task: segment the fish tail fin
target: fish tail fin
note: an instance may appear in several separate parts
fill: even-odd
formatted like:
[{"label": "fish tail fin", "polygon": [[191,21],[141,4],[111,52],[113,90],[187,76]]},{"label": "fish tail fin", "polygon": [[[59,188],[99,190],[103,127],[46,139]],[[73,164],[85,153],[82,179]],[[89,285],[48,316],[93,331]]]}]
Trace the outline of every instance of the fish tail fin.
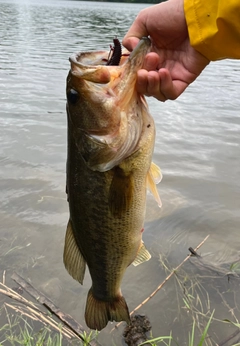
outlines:
[{"label": "fish tail fin", "polygon": [[88,327],[95,330],[101,330],[107,325],[108,321],[112,321],[114,320],[118,322],[123,321],[130,322],[129,310],[124,297],[122,295],[114,299],[110,302],[108,301],[104,301],[96,299],[93,294],[92,289],[90,289],[88,293],[85,312],[85,320]]}]

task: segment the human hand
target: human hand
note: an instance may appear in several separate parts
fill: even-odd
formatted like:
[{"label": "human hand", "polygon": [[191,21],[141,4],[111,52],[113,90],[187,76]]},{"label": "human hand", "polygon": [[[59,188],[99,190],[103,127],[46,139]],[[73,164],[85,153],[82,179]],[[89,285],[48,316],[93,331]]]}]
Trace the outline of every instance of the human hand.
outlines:
[{"label": "human hand", "polygon": [[150,36],[152,43],[152,51],[146,55],[143,68],[138,71],[137,87],[137,91],[148,96],[153,96],[159,100],[164,102],[168,99],[174,100],[197,78],[205,67],[209,64],[209,60],[200,53],[191,47],[184,12],[183,0],[170,0],[147,8],[141,11],[127,33],[123,40],[123,44],[128,50],[132,51],[142,36]]}]

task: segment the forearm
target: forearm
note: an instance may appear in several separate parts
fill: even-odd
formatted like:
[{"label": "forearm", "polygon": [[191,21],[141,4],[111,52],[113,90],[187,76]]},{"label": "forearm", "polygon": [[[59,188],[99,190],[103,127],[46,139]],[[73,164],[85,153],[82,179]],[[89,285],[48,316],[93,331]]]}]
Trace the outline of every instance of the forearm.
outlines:
[{"label": "forearm", "polygon": [[201,0],[184,0],[184,8],[189,34],[191,45],[202,54],[210,60],[212,61],[220,59],[229,58],[240,59],[240,0],[211,0],[207,1]]}]

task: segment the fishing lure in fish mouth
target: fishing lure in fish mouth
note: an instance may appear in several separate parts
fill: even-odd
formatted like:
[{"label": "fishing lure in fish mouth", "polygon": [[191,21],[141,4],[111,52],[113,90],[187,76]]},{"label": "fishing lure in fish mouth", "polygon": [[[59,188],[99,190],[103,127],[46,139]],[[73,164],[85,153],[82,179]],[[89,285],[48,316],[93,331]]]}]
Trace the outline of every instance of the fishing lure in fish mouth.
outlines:
[{"label": "fishing lure in fish mouth", "polygon": [[112,46],[110,43],[110,51],[107,59],[102,59],[102,61],[106,62],[106,66],[118,66],[120,63],[122,55],[123,56],[128,56],[131,54],[129,53],[122,54],[122,46],[119,40],[115,37],[113,40],[114,45]]},{"label": "fishing lure in fish mouth", "polygon": [[116,38],[113,39],[114,46],[110,45],[110,51],[107,62],[106,66],[118,66],[120,62],[122,54],[122,47],[120,41]]}]

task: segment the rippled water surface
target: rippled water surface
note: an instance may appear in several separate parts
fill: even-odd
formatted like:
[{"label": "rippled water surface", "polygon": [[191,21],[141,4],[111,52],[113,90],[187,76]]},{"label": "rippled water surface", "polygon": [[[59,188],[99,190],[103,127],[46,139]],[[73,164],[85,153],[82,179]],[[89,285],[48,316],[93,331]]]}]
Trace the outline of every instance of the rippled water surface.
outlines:
[{"label": "rippled water surface", "polygon": [[[88,273],[82,287],[67,274],[62,262],[65,229],[68,219],[68,207],[65,194],[66,129],[65,98],[65,81],[69,67],[68,58],[73,52],[100,49],[108,49],[115,35],[122,38],[136,15],[146,5],[71,1],[57,1],[26,0],[6,1],[0,0],[1,17],[0,26],[0,138],[1,142],[0,149],[0,266],[1,274],[6,269],[7,283],[13,285],[10,278],[14,270],[46,294],[64,311],[70,314],[85,326],[83,317],[86,296],[91,283]],[[154,160],[161,167],[164,178],[158,188],[164,205],[160,210],[149,194],[144,237],[145,244],[152,254],[152,260],[137,267],[130,266],[125,274],[122,290],[131,310],[151,294],[169,273],[164,265],[171,269],[177,266],[187,255],[189,246],[195,247],[209,234],[209,238],[199,251],[204,258],[199,262],[195,259],[185,264],[178,276],[169,280],[166,284],[139,312],[148,315],[153,327],[153,336],[168,335],[172,331],[174,338],[182,345],[186,345],[194,317],[200,329],[215,308],[214,317],[219,320],[228,319],[235,322],[240,318],[239,279],[227,280],[231,265],[240,259],[239,221],[240,215],[240,62],[227,60],[211,64],[198,79],[177,101],[161,103],[153,99],[147,100],[156,123],[157,133]],[[212,325],[208,343],[214,345],[235,332],[234,327],[215,321]],[[121,328],[110,335],[109,331],[115,324],[110,325],[99,334],[99,341],[104,345],[122,345]],[[194,314],[184,302],[187,298],[194,307]],[[200,332],[196,326],[196,342]]]}]

